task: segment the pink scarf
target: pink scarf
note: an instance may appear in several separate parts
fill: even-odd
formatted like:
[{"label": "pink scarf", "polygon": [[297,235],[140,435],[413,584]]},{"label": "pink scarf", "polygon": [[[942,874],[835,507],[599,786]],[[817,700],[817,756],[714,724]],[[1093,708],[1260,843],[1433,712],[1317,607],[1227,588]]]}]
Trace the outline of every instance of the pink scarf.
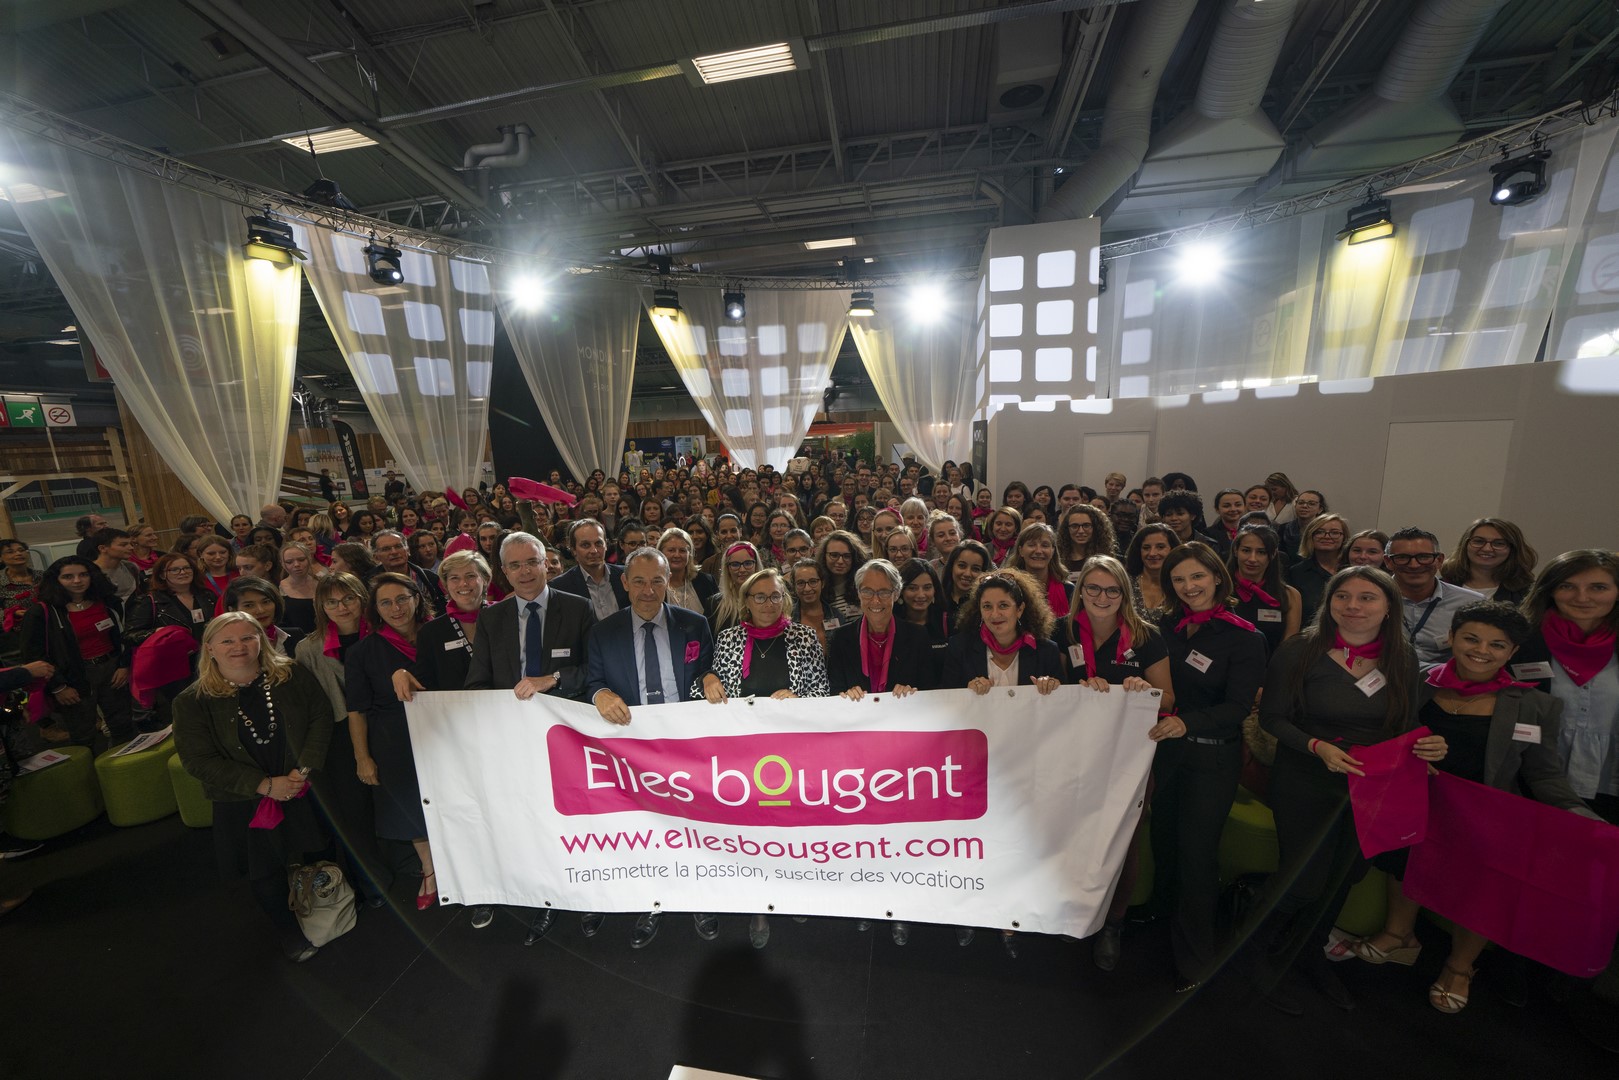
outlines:
[{"label": "pink scarf", "polygon": [[788,619],[784,616],[775,623],[762,627],[747,623],[742,623],[746,638],[741,673],[744,678],[749,677],[754,645],[755,641],[772,639],[782,634],[790,624]]},{"label": "pink scarf", "polygon": [[452,603],[448,606],[448,614],[457,621],[464,624],[470,624],[475,623],[483,607],[470,611],[464,611]]},{"label": "pink scarf", "polygon": [[1237,594],[1242,602],[1250,602],[1256,598],[1265,606],[1269,608],[1280,608],[1280,602],[1269,594],[1257,583],[1238,576],[1234,583]]},{"label": "pink scarf", "polygon": [[1004,656],[1013,654],[1026,647],[1035,648],[1037,643],[1032,633],[1026,632],[1017,638],[1008,646],[1001,646],[986,626],[980,624],[980,639],[994,653]]},{"label": "pink scarf", "polygon": [[1064,583],[1053,575],[1048,574],[1048,578],[1046,590],[1048,603],[1054,615],[1059,618],[1066,618],[1070,611],[1070,604]]},{"label": "pink scarf", "polygon": [[1175,627],[1175,632],[1180,633],[1189,625],[1199,625],[1217,620],[1225,622],[1249,631],[1255,631],[1257,627],[1238,616],[1222,605],[1216,606],[1201,612],[1188,613]]},{"label": "pink scarf", "polygon": [[[1076,614],[1074,621],[1078,628],[1087,677],[1096,677],[1097,673],[1095,650],[1094,632],[1090,624],[1088,613],[1080,609]],[[1115,658],[1116,663],[1122,662],[1131,648],[1132,640],[1128,626],[1120,620],[1117,631],[1118,641]]]},{"label": "pink scarf", "polygon": [[1577,686],[1584,686],[1604,668],[1615,653],[1615,633],[1611,627],[1601,626],[1587,634],[1581,631],[1578,626],[1555,610],[1547,610],[1540,629],[1552,655],[1568,674]]},{"label": "pink scarf", "polygon": [[1015,539],[1004,543],[991,538],[989,542],[994,562],[997,567],[1004,562],[1010,553],[1015,543]]},{"label": "pink scarf", "polygon": [[[334,622],[328,622],[323,643],[323,652],[328,658],[337,659],[341,647],[338,628]],[[359,634],[363,637],[368,631],[366,620],[362,617],[359,622]]]},{"label": "pink scarf", "polygon": [[1332,649],[1345,651],[1346,663],[1351,665],[1358,659],[1376,660],[1381,656],[1382,644],[1380,637],[1362,645],[1350,645],[1336,630]]},{"label": "pink scarf", "polygon": [[894,622],[890,623],[888,634],[879,641],[876,635],[872,634],[866,620],[861,619],[860,638],[862,661],[862,674],[868,678],[871,693],[881,693],[887,689],[889,664],[892,656],[895,633]]},{"label": "pink scarf", "polygon": [[1454,691],[1464,697],[1470,697],[1488,693],[1494,693],[1509,687],[1533,688],[1535,684],[1513,681],[1503,665],[1492,679],[1480,682],[1464,681],[1456,672],[1455,659],[1451,658],[1442,665],[1429,670],[1425,679],[1429,685]]},{"label": "pink scarf", "polygon": [[384,624],[378,628],[377,633],[386,641],[412,662],[416,661],[417,651],[415,644],[407,640],[396,630],[392,626]]}]

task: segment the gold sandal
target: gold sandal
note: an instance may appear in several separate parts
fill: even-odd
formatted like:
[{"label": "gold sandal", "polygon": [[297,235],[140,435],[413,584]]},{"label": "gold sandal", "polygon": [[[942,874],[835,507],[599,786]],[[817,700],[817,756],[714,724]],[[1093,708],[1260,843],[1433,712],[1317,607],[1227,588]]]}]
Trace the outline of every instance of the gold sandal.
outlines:
[{"label": "gold sandal", "polygon": [[[1428,990],[1429,1003],[1440,1012],[1453,1015],[1463,1010],[1469,1001],[1468,995],[1445,990],[1437,981]],[[1464,972],[1446,963],[1443,972],[1468,980],[1469,985],[1477,970],[1472,968]]]},{"label": "gold sandal", "polygon": [[1402,940],[1399,945],[1386,949],[1375,946],[1370,938],[1355,941],[1348,944],[1349,951],[1356,957],[1368,963],[1379,965],[1391,963],[1406,966],[1412,966],[1421,954],[1422,945],[1412,936]]}]

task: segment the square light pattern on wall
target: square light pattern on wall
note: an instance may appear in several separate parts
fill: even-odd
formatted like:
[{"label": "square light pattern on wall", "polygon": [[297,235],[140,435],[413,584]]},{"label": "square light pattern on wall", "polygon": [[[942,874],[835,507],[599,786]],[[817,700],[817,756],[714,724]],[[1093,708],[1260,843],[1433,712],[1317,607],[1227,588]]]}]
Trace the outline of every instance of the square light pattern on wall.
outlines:
[{"label": "square light pattern on wall", "polygon": [[[1096,392],[1096,303],[1099,292],[1099,222],[1088,219],[991,230],[980,267],[976,362],[978,366],[978,418],[987,419],[1001,408],[1026,404],[1045,411],[1062,402],[1092,398]],[[1088,357],[1085,365],[1074,362],[1081,355]]]}]

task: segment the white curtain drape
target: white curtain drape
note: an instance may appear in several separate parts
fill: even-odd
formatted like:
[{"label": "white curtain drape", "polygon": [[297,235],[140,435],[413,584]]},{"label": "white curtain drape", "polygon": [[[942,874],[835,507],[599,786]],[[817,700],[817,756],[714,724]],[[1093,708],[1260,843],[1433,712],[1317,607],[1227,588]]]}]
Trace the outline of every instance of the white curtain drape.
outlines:
[{"label": "white curtain drape", "polygon": [[396,463],[418,491],[460,490],[477,484],[487,442],[489,393],[496,322],[492,282],[487,264],[403,247],[403,284],[385,286],[370,279],[365,251],[369,239],[311,224],[306,276],[376,425]]},{"label": "white curtain drape", "polygon": [[236,513],[255,514],[280,493],[299,325],[300,277],[297,268],[244,257],[245,209],[9,129],[0,129],[0,156],[13,164],[0,184],[74,312],[81,337],[92,342],[131,411],[169,468],[207,510],[223,521]]},{"label": "white curtain drape", "polygon": [[[545,306],[528,309],[503,298],[499,310],[523,375],[562,457],[574,477],[582,479],[598,468],[613,476],[620,467],[629,418],[641,308],[636,287],[593,279],[588,275],[564,276],[548,285]],[[501,297],[507,296],[516,271],[505,269],[496,274]]]},{"label": "white curtain drape", "polygon": [[[673,318],[654,314],[651,320],[689,391],[712,428],[721,435],[733,463],[745,469],[770,464],[780,470],[794,457],[818,410],[846,330],[848,294],[840,290],[748,291],[744,321],[725,320],[721,289],[680,289],[681,314]],[[651,304],[652,289],[643,289],[643,303]]]},{"label": "white curtain drape", "polygon": [[1343,205],[1207,239],[1205,249],[1224,261],[1223,269],[1197,280],[1208,259],[1186,244],[1109,260],[1108,290],[1101,302],[1102,352],[1113,396],[1130,397],[1230,392],[1241,387],[1302,380],[1332,381],[1534,362],[1545,339],[1548,360],[1608,347],[1603,335],[1619,329],[1619,291],[1605,270],[1619,264],[1619,162],[1614,161],[1619,120],[1609,119],[1552,141],[1545,194],[1516,208],[1491,205],[1490,160],[1456,174],[1388,194],[1397,231],[1394,238],[1351,246],[1336,239],[1349,210]]},{"label": "white curtain drape", "polygon": [[939,294],[942,304],[924,309],[909,301],[905,290],[876,290],[874,316],[849,319],[849,331],[889,417],[918,457],[941,475],[944,461],[966,462],[971,457],[971,423],[976,404],[974,361],[971,345],[973,314],[973,283],[958,282]]}]

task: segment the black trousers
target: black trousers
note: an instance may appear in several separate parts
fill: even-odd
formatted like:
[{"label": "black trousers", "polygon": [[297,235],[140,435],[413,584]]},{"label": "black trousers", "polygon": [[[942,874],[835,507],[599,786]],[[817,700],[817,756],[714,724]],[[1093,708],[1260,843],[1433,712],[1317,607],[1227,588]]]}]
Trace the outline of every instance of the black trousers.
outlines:
[{"label": "black trousers", "polygon": [[87,688],[80,691],[80,700],[72,706],[53,701],[51,721],[67,731],[73,744],[92,747],[97,741],[98,718],[105,718],[109,731],[115,739],[127,736],[131,729],[132,700],[127,682],[120,688],[112,688],[111,681],[118,668],[116,659],[84,666]]},{"label": "black trousers", "polygon": [[1218,846],[1237,789],[1241,770],[1241,740],[1217,746],[1177,739],[1160,742],[1153,765],[1154,783],[1151,839],[1155,865],[1154,905],[1171,912],[1171,936],[1177,973],[1186,980],[1201,981],[1212,975],[1218,952],[1215,927],[1219,888]]},{"label": "black trousers", "polygon": [[337,842],[338,859],[363,899],[385,896],[393,875],[379,848],[375,825],[374,802],[370,789],[358,779],[356,762],[348,721],[335,723],[324,768],[314,772],[312,782],[318,810]]},{"label": "black trousers", "polygon": [[1328,771],[1317,757],[1279,745],[1269,787],[1270,805],[1275,818],[1280,858],[1278,880],[1280,892],[1275,911],[1290,919],[1287,940],[1274,946],[1294,953],[1310,945],[1322,945],[1353,887],[1365,877],[1369,864],[1362,856],[1350,806],[1346,776]]}]

